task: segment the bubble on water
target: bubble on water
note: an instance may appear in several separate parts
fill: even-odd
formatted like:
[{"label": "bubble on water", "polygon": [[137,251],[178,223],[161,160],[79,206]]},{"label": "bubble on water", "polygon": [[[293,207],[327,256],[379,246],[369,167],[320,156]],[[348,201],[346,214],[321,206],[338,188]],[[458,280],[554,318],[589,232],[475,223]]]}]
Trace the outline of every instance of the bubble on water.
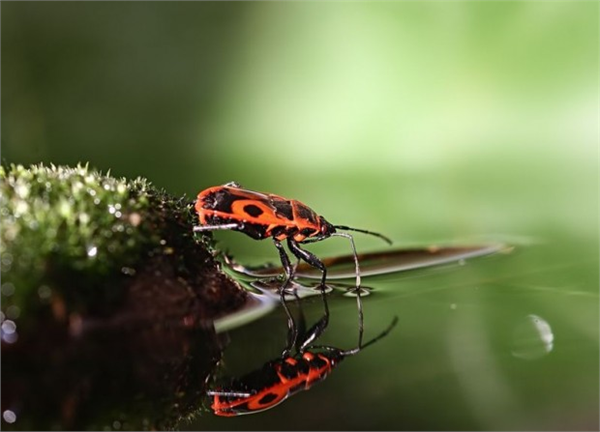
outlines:
[{"label": "bubble on water", "polygon": [[525,360],[535,360],[549,354],[554,349],[554,336],[551,327],[547,321],[537,315],[531,314],[526,316],[524,321],[518,323],[513,330],[513,334],[511,354],[515,357]]}]

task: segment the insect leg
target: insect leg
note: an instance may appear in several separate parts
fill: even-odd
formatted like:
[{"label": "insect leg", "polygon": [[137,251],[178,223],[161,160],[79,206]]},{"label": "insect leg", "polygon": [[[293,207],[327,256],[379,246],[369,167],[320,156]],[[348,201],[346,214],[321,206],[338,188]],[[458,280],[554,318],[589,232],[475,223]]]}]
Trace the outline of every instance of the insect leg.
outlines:
[{"label": "insect leg", "polygon": [[288,238],[287,244],[293,254],[300,260],[304,261],[310,265],[322,271],[321,285],[324,286],[325,285],[327,270],[325,266],[315,255],[310,252],[306,250],[301,248],[297,242],[291,238]]},{"label": "insect leg", "polygon": [[290,260],[283,246],[279,240],[273,238],[273,241],[278,251],[282,265],[286,274],[286,280],[282,287],[282,288],[286,288],[292,278],[294,273],[294,269],[291,264]]},{"label": "insect leg", "polygon": [[323,275],[322,276],[320,287],[325,311],[323,316],[313,327],[309,329],[299,349],[300,352],[304,351],[308,346],[322,334],[328,325],[329,317],[329,310],[325,291],[326,269],[325,265],[312,253],[301,248],[297,242],[291,238],[288,238],[287,243],[291,251],[296,257],[321,270]]},{"label": "insect leg", "polygon": [[273,238],[273,241],[279,253],[282,264],[286,274],[286,279],[279,290],[280,298],[281,302],[287,317],[288,325],[288,331],[286,347],[282,353],[282,356],[288,356],[293,346],[296,345],[298,337],[298,329],[285,299],[285,290],[290,282],[293,275],[292,274],[293,270],[288,256],[283,246],[279,240]]},{"label": "insect leg", "polygon": [[347,238],[350,242],[352,250],[355,263],[356,281],[356,294],[358,314],[359,337],[358,342],[358,346],[362,346],[363,335],[364,331],[364,319],[362,303],[361,296],[361,287],[360,289],[361,281],[359,263],[355,245],[353,238],[350,234],[336,232],[330,235],[337,236]]},{"label": "insect leg", "polygon": [[194,226],[193,229],[194,232],[204,231],[221,230],[226,230],[238,228],[243,228],[243,226],[238,223],[227,223],[229,224],[215,225],[204,225]]}]

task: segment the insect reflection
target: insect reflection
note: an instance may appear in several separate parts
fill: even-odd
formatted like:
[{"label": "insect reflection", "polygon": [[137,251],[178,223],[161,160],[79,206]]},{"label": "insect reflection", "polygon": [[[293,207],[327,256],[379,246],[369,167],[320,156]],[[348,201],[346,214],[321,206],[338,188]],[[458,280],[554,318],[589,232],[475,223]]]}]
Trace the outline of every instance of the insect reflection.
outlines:
[{"label": "insect reflection", "polygon": [[[359,314],[359,328],[358,343],[356,347],[344,350],[333,346],[311,344],[322,335],[327,326],[328,320],[323,318],[306,331],[304,314],[299,303],[299,314],[297,324],[283,299],[285,312],[288,316],[288,343],[281,356],[264,364],[259,368],[241,377],[230,379],[230,383],[206,392],[212,399],[211,408],[216,415],[230,417],[261,412],[272,408],[298,392],[309,389],[317,383],[324,380],[341,361],[347,357],[352,356],[386,336],[397,323],[397,316],[393,319],[389,326],[378,335],[364,344],[362,314]],[[294,352],[288,347],[293,347]]]}]

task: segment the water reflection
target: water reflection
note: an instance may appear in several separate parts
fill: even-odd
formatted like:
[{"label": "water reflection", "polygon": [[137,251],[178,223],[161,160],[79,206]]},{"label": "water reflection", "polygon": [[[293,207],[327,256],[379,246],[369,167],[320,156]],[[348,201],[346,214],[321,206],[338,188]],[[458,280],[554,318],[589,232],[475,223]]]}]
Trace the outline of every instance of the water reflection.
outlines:
[{"label": "water reflection", "polygon": [[[393,273],[457,262],[464,265],[466,259],[473,258],[511,250],[504,244],[490,244],[488,245],[462,246],[431,246],[422,248],[402,249],[397,249],[389,251],[358,254],[358,259],[360,263],[361,276],[373,276]],[[352,254],[321,259],[328,270],[327,276],[328,280],[353,278],[355,274],[354,259]],[[250,267],[237,263],[231,256],[223,256],[224,263],[231,269],[239,274],[256,278],[273,277],[283,273],[283,267],[272,265],[256,267]],[[313,267],[305,263],[300,263],[296,268],[296,276],[313,279],[320,278],[321,272]]]},{"label": "water reflection", "polygon": [[63,327],[47,323],[42,331],[36,334],[26,333],[14,344],[10,338],[16,335],[16,329],[11,320],[5,320],[2,324],[2,377],[2,413],[3,429],[34,430],[78,429],[85,430],[115,429],[116,424],[122,429],[172,428],[182,417],[196,410],[204,393],[204,383],[214,371],[221,354],[218,337],[211,326],[187,326],[182,322],[137,321],[133,322],[126,317],[93,322],[84,317],[79,317],[78,334],[74,335]]},{"label": "water reflection", "polygon": [[[293,395],[310,388],[315,384],[324,380],[341,361],[348,356],[356,354],[363,348],[386,336],[396,323],[396,319],[379,335],[367,343],[362,343],[363,321],[361,297],[370,293],[373,289],[362,286],[358,296],[354,284],[344,284],[336,280],[355,277],[354,259],[353,254],[323,259],[328,271],[328,284],[324,287],[319,284],[309,284],[307,280],[321,278],[321,271],[303,263],[296,267],[296,279],[289,284],[280,299],[288,319],[288,340],[281,356],[266,362],[256,369],[242,376],[227,378],[208,393],[211,398],[211,408],[216,415],[230,417],[260,412],[273,408]],[[413,249],[403,249],[359,255],[362,276],[369,276],[393,273],[455,262],[463,265],[466,259],[491,254],[505,249],[501,244],[463,247],[432,247]],[[343,295],[357,298],[359,320],[358,343],[354,349],[344,350],[333,346],[315,345],[316,340],[324,333],[328,323],[329,315],[326,296],[322,296],[326,314],[307,331],[300,299],[324,294],[323,287],[325,292],[342,291]],[[285,272],[278,266],[245,267],[228,256],[223,256],[224,265],[239,277],[250,277],[245,283],[259,296],[273,299],[279,297],[282,281],[279,277]],[[298,304],[299,316],[296,322],[286,303],[295,300]]]},{"label": "water reflection", "polygon": [[[257,369],[243,376],[224,379],[209,390],[212,408],[217,415],[232,416],[256,412],[273,407],[295,394],[308,389],[328,376],[342,360],[384,337],[395,324],[395,320],[372,340],[362,343],[362,323],[361,298],[373,290],[363,286],[359,297],[354,289],[355,268],[352,254],[324,260],[330,279],[325,287],[325,294],[332,292],[357,297],[359,324],[357,345],[350,349],[317,344],[329,325],[327,295],[322,297],[326,314],[308,329],[304,319],[303,304],[308,297],[322,295],[321,287],[312,280],[320,277],[320,272],[304,265],[298,265],[297,279],[291,282],[282,299],[277,292],[281,284],[280,274],[284,271],[278,267],[246,268],[226,259],[227,267],[250,294],[242,307],[213,321],[202,322],[193,314],[173,322],[161,315],[143,314],[155,300],[154,296],[141,304],[139,296],[133,304],[140,316],[124,315],[99,316],[66,314],[57,302],[54,288],[47,284],[40,285],[36,296],[45,304],[51,303],[56,316],[40,317],[40,332],[24,332],[21,324],[14,321],[22,311],[8,308],[2,316],[2,366],[7,373],[2,376],[2,419],[6,429],[138,429],[176,427],[184,419],[198,411],[207,394],[206,383],[215,381],[224,347],[224,333],[257,320],[282,305],[287,315],[287,338],[281,355],[268,361],[261,360]],[[499,251],[501,246],[427,248],[366,254],[360,257],[363,276],[384,274],[454,262]],[[543,341],[549,339],[540,320],[535,328]],[[526,336],[516,332],[515,343]],[[289,301],[295,305],[295,314],[290,313]],[[523,353],[523,346],[516,344],[516,353]],[[3,293],[11,290],[11,286],[3,286]]]},{"label": "water reflection", "polygon": [[[292,396],[302,391],[308,390],[315,384],[324,380],[343,359],[357,354],[363,349],[386,336],[397,323],[397,317],[393,319],[390,325],[376,337],[363,344],[363,331],[362,312],[359,317],[358,345],[354,348],[345,350],[329,345],[313,345],[325,332],[329,319],[327,300],[323,297],[326,312],[318,322],[307,330],[304,314],[298,296],[297,298],[299,311],[297,321],[292,315],[284,297],[284,307],[288,317],[288,342],[281,356],[267,362],[257,369],[241,377],[228,379],[226,383],[208,391],[208,395],[212,397],[211,408],[216,415],[230,417],[261,412],[273,408]],[[316,291],[312,288],[303,287],[303,291]]]}]

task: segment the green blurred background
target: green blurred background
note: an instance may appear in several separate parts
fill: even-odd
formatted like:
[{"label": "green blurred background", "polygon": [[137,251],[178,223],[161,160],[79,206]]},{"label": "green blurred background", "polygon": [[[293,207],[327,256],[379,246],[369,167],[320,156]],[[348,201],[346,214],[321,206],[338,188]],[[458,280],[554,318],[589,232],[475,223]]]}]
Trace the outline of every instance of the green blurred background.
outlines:
[{"label": "green blurred background", "polygon": [[[381,231],[395,239],[398,246],[502,241],[517,245],[517,254],[457,274],[419,273],[420,277],[397,284],[382,280],[380,301],[375,295],[366,306],[380,309],[380,326],[393,314],[400,314],[405,327],[363,357],[363,378],[354,381],[350,374],[324,392],[327,402],[353,390],[359,392],[375,367],[381,382],[388,382],[377,362],[407,355],[403,347],[411,340],[414,365],[436,353],[435,347],[466,338],[475,358],[481,358],[482,344],[502,326],[506,311],[522,311],[515,323],[540,309],[556,316],[555,327],[564,324],[563,355],[540,369],[527,388],[527,373],[513,365],[521,375],[511,378],[526,388],[515,398],[499,375],[480,380],[478,391],[468,392],[419,369],[432,386],[425,388],[417,378],[386,391],[369,393],[374,408],[359,418],[341,421],[334,406],[329,408],[337,423],[321,412],[318,423],[306,420],[310,397],[305,397],[305,405],[287,405],[236,424],[207,419],[209,428],[282,428],[295,415],[292,428],[518,428],[598,428],[598,232],[599,4],[595,2],[127,2],[2,2],[2,158],[3,162],[73,164],[82,161],[118,176],[143,176],[172,194],[192,197],[206,187],[234,180],[251,189],[267,191],[304,201],[332,222]],[[218,233],[219,240],[242,262],[258,263],[277,258],[270,242],[258,243],[234,233]],[[456,304],[458,297],[473,307],[456,328],[448,325],[447,304]],[[319,255],[347,253],[345,242],[336,239],[310,248]],[[376,239],[356,236],[361,251],[381,247]],[[405,300],[408,292],[432,286],[441,288],[431,293]],[[413,417],[397,416],[391,403],[396,397]],[[453,412],[440,413],[446,401],[464,401]],[[410,406],[410,393],[424,391],[417,406]],[[482,330],[475,339],[466,337],[474,324]],[[488,287],[484,298],[468,289]],[[436,370],[457,364],[457,354]],[[547,396],[553,403],[543,403],[534,389]],[[542,408],[519,405],[536,399]],[[337,408],[347,413],[351,398]],[[547,379],[560,381],[550,392]],[[429,348],[420,352],[415,337]],[[482,403],[492,393],[496,399]]]}]

